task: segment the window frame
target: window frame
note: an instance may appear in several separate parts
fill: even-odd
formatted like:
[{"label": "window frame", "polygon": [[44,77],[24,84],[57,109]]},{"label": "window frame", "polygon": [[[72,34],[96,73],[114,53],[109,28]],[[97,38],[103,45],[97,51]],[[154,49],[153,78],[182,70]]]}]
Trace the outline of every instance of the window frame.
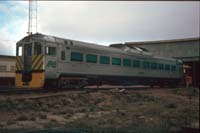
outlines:
[{"label": "window frame", "polygon": [[[52,46],[46,46],[45,53],[46,55],[51,56],[56,56],[57,52],[56,49],[57,51],[56,47]],[[50,55],[50,48],[54,48],[55,49],[55,53],[53,54],[51,53]]]},{"label": "window frame", "polygon": [[144,62],[142,64],[144,69],[149,69],[150,67],[150,62],[146,61],[142,61]]},{"label": "window frame", "polygon": [[6,72],[7,70],[7,66],[5,65],[0,65],[0,72]]},{"label": "window frame", "polygon": [[136,59],[134,59],[133,61],[132,59],[133,65],[131,65],[135,68],[140,68],[141,64],[141,61]]},{"label": "window frame", "polygon": [[170,65],[169,64],[165,64],[165,65],[164,69],[168,71],[170,71]]},{"label": "window frame", "polygon": [[[35,42],[34,45],[34,55],[39,55],[43,54],[42,50],[42,46],[39,42]],[[40,53],[38,53],[40,54],[36,53],[36,46],[40,46]]]},{"label": "window frame", "polygon": [[154,62],[151,62],[150,64],[150,68],[154,70],[156,70],[158,67],[158,63]]},{"label": "window frame", "polygon": [[110,64],[110,57],[108,56],[100,56],[99,59],[99,63],[102,64]]},{"label": "window frame", "polygon": [[176,65],[171,65],[170,68],[171,66],[171,71],[176,71],[177,68]]},{"label": "window frame", "polygon": [[160,63],[158,63],[158,69],[160,70],[164,70],[164,64]]},{"label": "window frame", "polygon": [[[86,62],[89,63],[97,63],[97,60],[98,56],[94,54],[86,54]],[[94,60],[92,60],[90,57],[94,58],[93,57],[96,59]]]},{"label": "window frame", "polygon": [[[112,56],[112,65],[119,66],[121,66],[122,62],[121,64],[121,58],[113,57]],[[114,62],[113,61],[117,61],[118,59],[119,63],[120,64],[118,64]]]},{"label": "window frame", "polygon": [[10,67],[10,71],[13,72],[15,72],[16,69],[14,65],[11,65]]},{"label": "window frame", "polygon": [[17,46],[17,53],[16,51],[17,54],[15,55],[19,56],[23,56],[23,46]]},{"label": "window frame", "polygon": [[[123,66],[127,67],[131,67],[131,59],[124,58],[123,61]],[[128,62],[127,63],[127,61],[128,61]]]},{"label": "window frame", "polygon": [[29,56],[29,57],[33,56],[33,44],[31,43],[27,43],[29,44],[24,44],[24,54],[25,56]]},{"label": "window frame", "polygon": [[[79,52],[71,52],[70,57],[70,61],[83,62],[83,53]],[[75,54],[80,56],[82,58],[78,59],[77,57],[72,57],[76,55]],[[73,54],[74,54],[74,55],[73,56]]]}]

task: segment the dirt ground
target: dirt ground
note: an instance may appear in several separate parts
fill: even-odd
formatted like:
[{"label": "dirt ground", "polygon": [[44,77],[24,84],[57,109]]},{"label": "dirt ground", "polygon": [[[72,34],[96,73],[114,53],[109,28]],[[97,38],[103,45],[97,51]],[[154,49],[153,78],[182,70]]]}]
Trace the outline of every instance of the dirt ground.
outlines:
[{"label": "dirt ground", "polygon": [[114,89],[106,91],[93,92],[81,91],[69,91],[42,93],[18,94],[12,94],[8,95],[4,94],[0,94],[0,133],[2,132],[33,131],[46,129],[51,130],[74,130],[82,132],[131,132],[162,132],[177,131],[184,127],[188,127],[199,128],[199,89],[189,88],[163,89],[155,88],[153,89],[130,89],[126,90],[120,89]]}]

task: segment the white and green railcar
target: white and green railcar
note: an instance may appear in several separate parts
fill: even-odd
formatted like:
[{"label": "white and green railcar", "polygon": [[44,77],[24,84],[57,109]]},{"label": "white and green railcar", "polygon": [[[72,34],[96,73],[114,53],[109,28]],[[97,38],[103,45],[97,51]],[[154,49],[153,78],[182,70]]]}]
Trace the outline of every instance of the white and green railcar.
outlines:
[{"label": "white and green railcar", "polygon": [[183,75],[182,64],[180,60],[155,56],[141,48],[124,45],[119,45],[116,47],[115,45],[107,46],[98,45],[89,43],[55,37],[37,33],[23,38],[17,44],[16,82],[16,86],[22,88],[20,87],[40,88],[45,86],[66,87],[74,85],[81,87],[88,85],[97,84],[140,85],[176,85],[181,79]]}]

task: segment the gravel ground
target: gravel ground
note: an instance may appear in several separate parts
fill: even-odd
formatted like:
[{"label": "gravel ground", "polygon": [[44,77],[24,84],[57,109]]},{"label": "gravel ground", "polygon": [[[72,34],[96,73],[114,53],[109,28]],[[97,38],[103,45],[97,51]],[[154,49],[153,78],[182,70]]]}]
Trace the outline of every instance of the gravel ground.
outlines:
[{"label": "gravel ground", "polygon": [[192,88],[160,89],[155,89],[130,90],[114,89],[107,91],[92,92],[78,91],[68,91],[44,93],[17,94],[9,95],[0,95],[0,132],[11,132],[35,130],[59,130],[64,129],[65,131],[70,130],[85,132],[123,132],[162,132],[177,131],[184,127],[190,127],[199,128],[199,90]]}]

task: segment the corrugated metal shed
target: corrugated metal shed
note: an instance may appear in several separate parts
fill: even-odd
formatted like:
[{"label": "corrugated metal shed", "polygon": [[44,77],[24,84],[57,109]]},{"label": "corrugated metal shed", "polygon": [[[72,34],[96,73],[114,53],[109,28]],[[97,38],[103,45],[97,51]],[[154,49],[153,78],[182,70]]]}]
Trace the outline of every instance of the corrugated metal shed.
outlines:
[{"label": "corrugated metal shed", "polygon": [[[191,69],[188,69],[188,70],[186,74],[191,75],[193,79],[193,85],[198,86],[200,85],[199,81],[200,79],[199,71],[200,67],[200,54],[199,56],[200,50],[200,38],[198,37],[196,38],[187,38],[183,39],[167,40],[152,41],[136,42],[126,42],[123,44],[130,46],[135,46],[144,48],[148,50],[153,54],[159,56],[169,57],[179,59],[183,61],[188,67],[189,65]],[[113,45],[117,46],[121,46],[119,45],[123,43],[120,43],[116,44],[112,44],[113,47]]]},{"label": "corrugated metal shed", "polygon": [[197,61],[199,60],[200,38],[188,38],[186,39],[166,40],[159,41],[155,41],[137,42],[126,42],[125,44],[132,46],[137,46],[142,47],[147,49],[151,52],[156,55],[158,55],[166,57],[171,57],[183,60],[184,61]]}]

